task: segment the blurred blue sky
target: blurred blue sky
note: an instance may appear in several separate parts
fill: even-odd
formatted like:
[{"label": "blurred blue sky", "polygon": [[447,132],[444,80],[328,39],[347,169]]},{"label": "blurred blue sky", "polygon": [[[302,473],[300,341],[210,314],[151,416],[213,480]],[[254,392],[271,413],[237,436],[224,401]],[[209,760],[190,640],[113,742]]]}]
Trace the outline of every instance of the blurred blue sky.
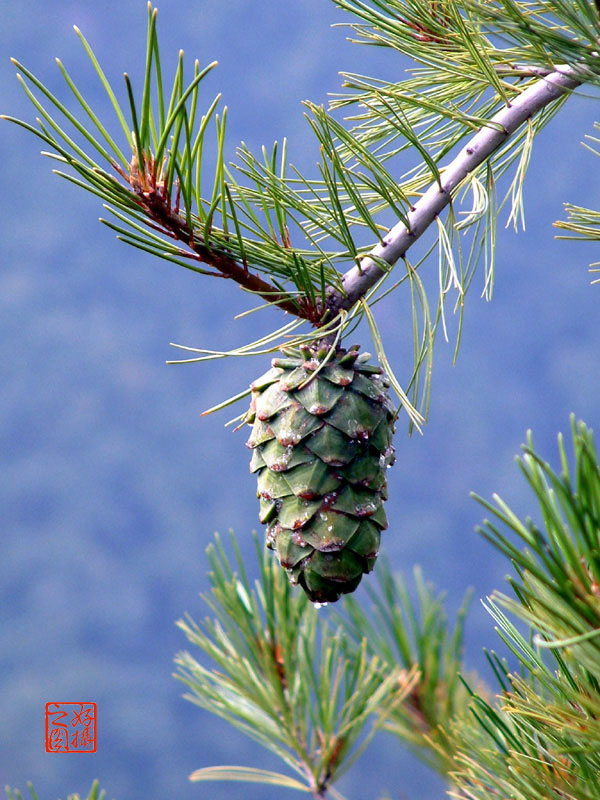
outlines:
[{"label": "blurred blue sky", "polygon": [[[239,391],[267,367],[260,359],[167,367],[170,341],[216,349],[231,348],[278,324],[277,314],[231,322],[249,304],[228,282],[203,279],[120,244],[109,230],[99,225],[100,202],[52,176],[35,139],[16,127],[2,122],[3,181],[0,286],[3,379],[0,388],[0,512],[2,576],[0,580],[0,782],[23,787],[32,779],[42,800],[85,791],[96,776],[116,800],[179,798],[270,800],[280,791],[237,785],[190,785],[186,776],[203,765],[235,763],[278,769],[278,764],[240,734],[181,699],[182,687],[171,678],[173,654],[187,645],[173,623],[186,611],[199,619],[205,612],[197,593],[207,589],[205,548],[215,530],[235,529],[250,557],[250,531],[257,526],[255,490],[244,435],[223,428],[229,412],[200,419],[200,411]],[[562,216],[563,200],[600,207],[596,159],[578,143],[598,117],[596,97],[575,96],[537,140],[526,189],[527,232],[516,235],[500,226],[494,300],[486,304],[475,284],[467,301],[463,342],[457,365],[452,367],[452,346],[437,346],[430,419],[423,436],[409,437],[399,424],[396,465],[390,473],[389,528],[382,543],[395,568],[409,574],[415,562],[446,595],[454,613],[469,585],[479,599],[502,585],[508,566],[474,531],[484,512],[468,495],[472,490],[488,498],[495,490],[523,513],[536,513],[513,460],[530,426],[539,449],[556,464],[556,434],[567,430],[570,411],[595,427],[600,407],[598,374],[600,286],[591,286],[586,263],[597,259],[594,247],[555,241],[551,223]],[[329,24],[345,19],[329,0],[192,2],[160,1],[159,26],[164,62],[173,64],[180,47],[191,60],[221,62],[208,80],[207,100],[220,90],[229,109],[229,152],[243,139],[252,150],[288,135],[291,161],[308,170],[319,156],[299,103],[305,98],[322,103],[339,88],[338,70],[397,77],[407,65],[394,55],[346,44],[346,32]],[[0,34],[0,112],[31,120],[35,113],[17,84],[9,57],[15,56],[57,90],[62,82],[53,60],[58,55],[105,115],[111,113],[71,26],[79,25],[117,86],[125,70],[139,83],[144,55],[145,1],[23,0],[3,4]],[[395,800],[443,797],[443,786],[389,738],[381,737],[338,787],[351,799],[375,800],[386,789]],[[93,756],[46,755],[43,745],[43,704],[56,700],[91,700],[98,703],[98,752]],[[378,318],[391,361],[401,375],[409,367],[397,361],[411,329],[403,316],[407,302],[397,292],[380,305]],[[498,647],[489,618],[475,601],[467,628],[467,663],[483,668],[482,646]]]}]

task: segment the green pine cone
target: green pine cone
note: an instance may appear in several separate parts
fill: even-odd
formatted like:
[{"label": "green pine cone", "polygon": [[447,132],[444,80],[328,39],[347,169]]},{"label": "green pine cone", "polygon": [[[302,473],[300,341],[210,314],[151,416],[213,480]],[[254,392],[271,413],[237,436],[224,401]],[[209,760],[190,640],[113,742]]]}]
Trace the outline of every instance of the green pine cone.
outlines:
[{"label": "green pine cone", "polygon": [[252,401],[245,421],[254,426],[247,446],[253,450],[250,471],[257,472],[261,522],[267,524],[267,546],[276,551],[281,565],[288,571],[291,582],[300,584],[313,602],[336,602],[340,595],[355,590],[364,574],[373,569],[380,543],[380,531],[388,526],[382,502],[386,499],[386,469],[395,461],[392,440],[396,411],[386,391],[389,386],[379,367],[368,364],[369,354],[358,355],[358,345],[347,351],[340,349],[321,366],[329,351],[305,346],[296,357],[275,358],[269,371],[252,384]]}]

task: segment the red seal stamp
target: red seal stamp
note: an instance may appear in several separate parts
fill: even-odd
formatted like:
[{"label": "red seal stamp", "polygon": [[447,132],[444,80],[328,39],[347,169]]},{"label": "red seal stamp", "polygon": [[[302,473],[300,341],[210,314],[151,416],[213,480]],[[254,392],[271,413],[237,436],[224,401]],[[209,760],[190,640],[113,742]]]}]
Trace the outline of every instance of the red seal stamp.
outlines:
[{"label": "red seal stamp", "polygon": [[45,746],[46,752],[59,753],[67,753],[84,752],[89,753],[96,752],[96,703],[88,702],[56,702],[45,704]]}]

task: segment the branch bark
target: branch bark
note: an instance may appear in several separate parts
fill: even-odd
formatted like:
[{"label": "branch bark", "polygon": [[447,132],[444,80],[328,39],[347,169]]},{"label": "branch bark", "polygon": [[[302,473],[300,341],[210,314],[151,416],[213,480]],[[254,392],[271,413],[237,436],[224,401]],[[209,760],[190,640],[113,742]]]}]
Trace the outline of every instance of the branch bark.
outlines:
[{"label": "branch bark", "polygon": [[582,70],[574,66],[565,65],[543,77],[490,119],[489,123],[475,134],[450,164],[440,170],[441,186],[437,181],[431,185],[408,214],[408,228],[402,221],[391,228],[381,242],[372,249],[369,255],[361,260],[361,264],[353,267],[342,277],[344,292],[333,289],[328,292],[327,305],[332,318],[342,309],[349,309],[384,276],[385,271],[372,257],[386,261],[390,266],[396,263],[420,237],[437,216],[451,201],[453,191],[467,175],[483,163],[527,120],[550,103],[580,85],[583,80]]}]

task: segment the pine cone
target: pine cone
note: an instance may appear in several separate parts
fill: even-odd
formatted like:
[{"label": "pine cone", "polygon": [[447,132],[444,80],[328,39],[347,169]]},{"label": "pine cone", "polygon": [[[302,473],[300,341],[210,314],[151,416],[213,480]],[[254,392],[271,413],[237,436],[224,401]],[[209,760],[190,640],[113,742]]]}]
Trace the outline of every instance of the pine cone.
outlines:
[{"label": "pine cone", "polygon": [[388,526],[382,502],[386,499],[386,469],[395,461],[392,440],[396,411],[386,391],[389,386],[379,367],[368,364],[369,354],[359,355],[357,345],[348,351],[340,350],[323,365],[329,350],[302,347],[298,357],[274,358],[270,371],[252,383],[252,400],[246,421],[254,426],[247,447],[254,449],[249,471],[257,473],[261,523],[267,524],[267,546],[275,550],[292,583],[299,583],[314,603],[336,602],[341,594],[354,592],[364,574],[373,569],[380,543],[380,531]]}]

